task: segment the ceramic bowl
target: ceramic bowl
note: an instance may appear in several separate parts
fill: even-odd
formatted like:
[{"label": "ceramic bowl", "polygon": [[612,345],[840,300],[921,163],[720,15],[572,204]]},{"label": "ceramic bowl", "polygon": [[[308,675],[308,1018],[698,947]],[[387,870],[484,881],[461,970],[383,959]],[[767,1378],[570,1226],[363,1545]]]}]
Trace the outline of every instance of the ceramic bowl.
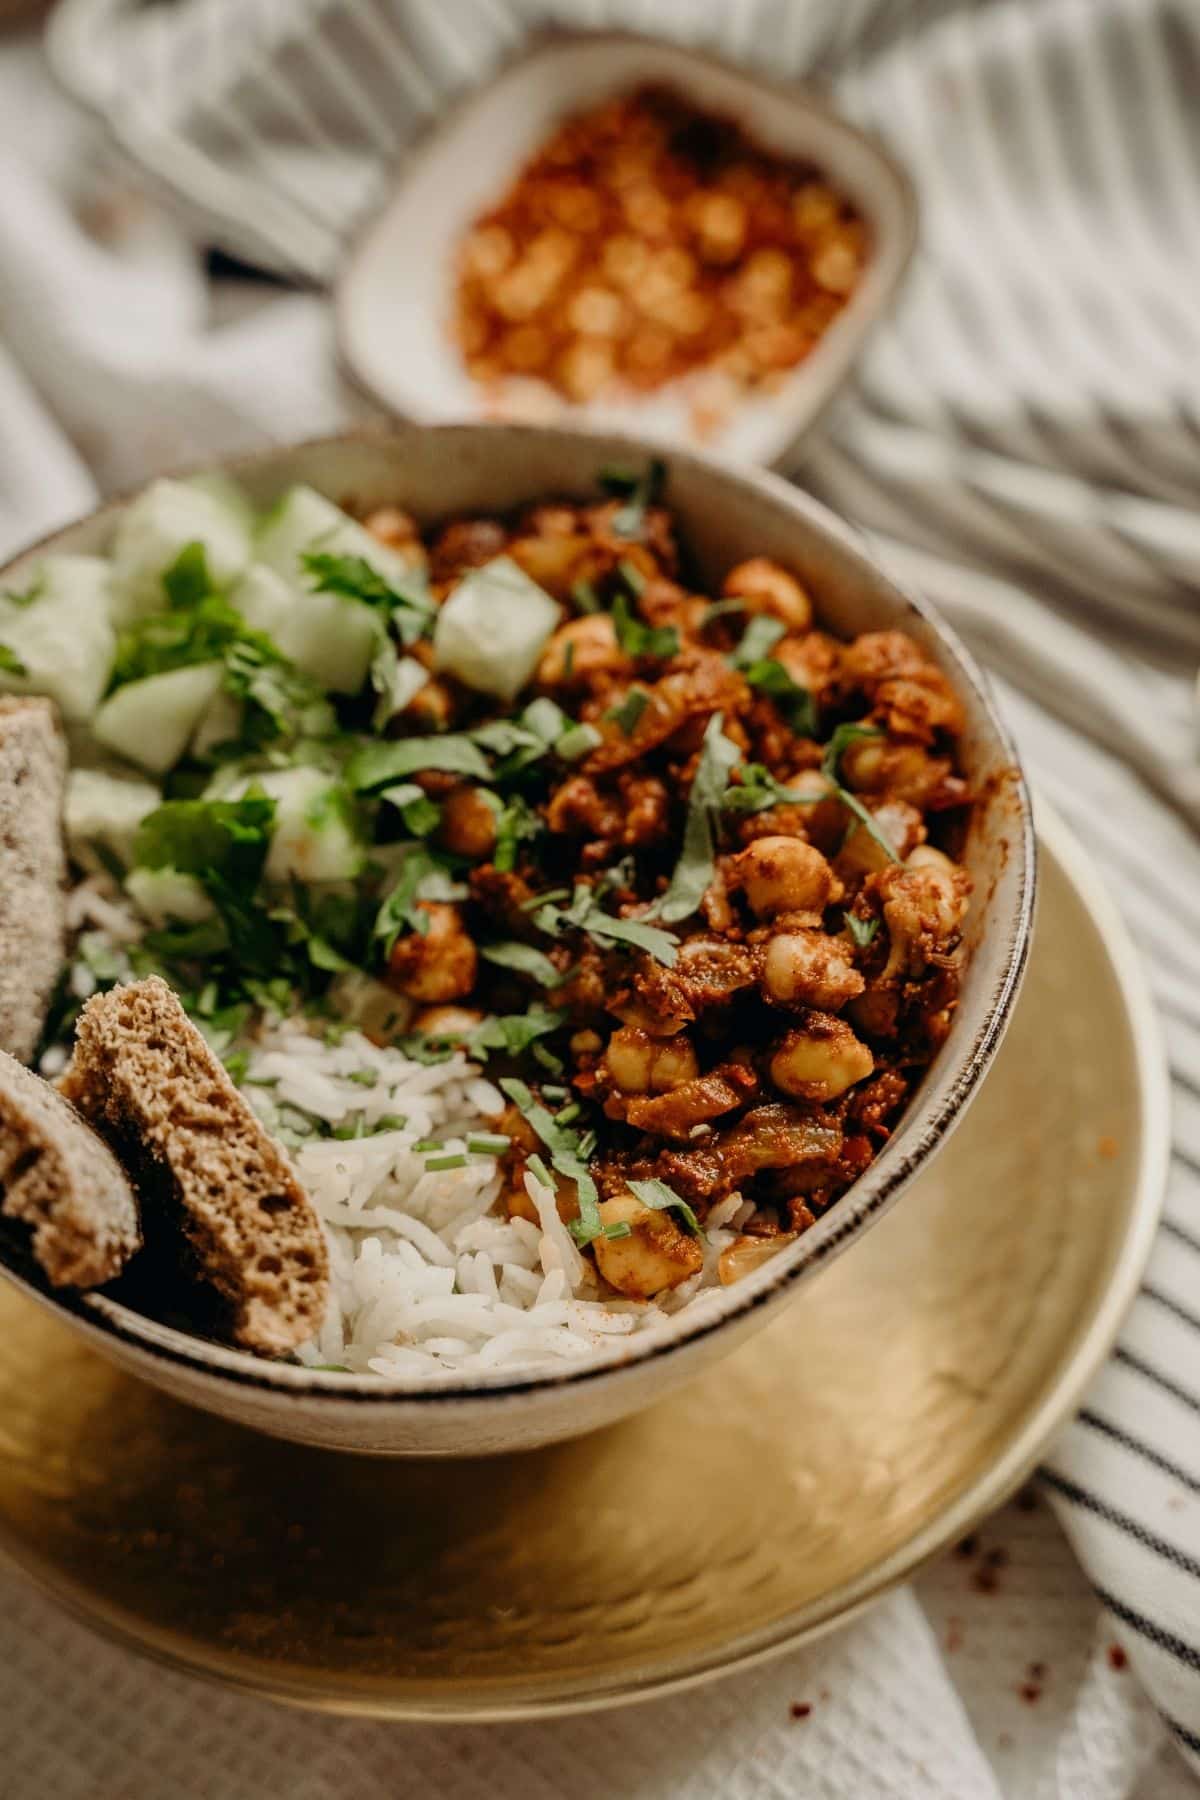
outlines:
[{"label": "ceramic bowl", "polygon": [[[815,595],[822,622],[840,636],[896,627],[912,634],[944,668],[965,706],[964,767],[979,797],[965,854],[977,896],[969,918],[970,960],[952,1032],[893,1136],[858,1183],[789,1249],[726,1291],[702,1317],[681,1316],[667,1337],[624,1338],[609,1359],[548,1374],[494,1373],[430,1385],[324,1372],[269,1361],[177,1331],[99,1294],[81,1297],[53,1291],[12,1267],[5,1272],[66,1319],[105,1355],[178,1397],[281,1437],[363,1453],[428,1456],[500,1452],[566,1438],[625,1416],[700,1375],[797,1296],[802,1285],[880,1219],[947,1138],[976,1091],[1008,1024],[1026,961],[1034,897],[1035,857],[1029,802],[1014,750],[978,669],[951,631],[925,603],[897,588],[848,528],[816,502],[774,475],[735,472],[707,455],[668,453],[666,494],[705,583],[715,590],[728,566],[755,553],[792,566]],[[292,483],[306,482],[339,501],[367,507],[394,500],[425,521],[456,514],[501,512],[548,495],[590,496],[601,465],[644,461],[647,446],[629,438],[541,427],[460,425],[342,436],[232,460],[223,466],[265,507]],[[0,572],[0,586],[18,586],[32,561],[47,551],[102,552],[127,501],[117,501],[36,545]]]},{"label": "ceramic bowl", "polygon": [[[763,146],[818,168],[857,205],[871,232],[871,255],[854,295],[812,352],[771,394],[744,396],[707,444],[736,460],[770,465],[783,461],[850,372],[871,329],[891,304],[916,240],[916,198],[908,177],[875,141],[795,85],[771,82],[680,46],[619,33],[554,35],[527,51],[447,114],[408,152],[389,195],[357,242],[337,286],[337,334],[342,360],[359,385],[391,412],[424,422],[499,416],[502,408],[528,409],[532,395],[518,386],[501,402],[472,383],[449,336],[456,247],[476,216],[501,197],[522,165],[565,116],[648,83],[667,84],[703,109],[737,118]],[[677,382],[653,395],[572,408],[541,387],[533,398],[542,419],[557,407],[561,422],[645,432],[685,445],[697,441],[685,385]]]}]

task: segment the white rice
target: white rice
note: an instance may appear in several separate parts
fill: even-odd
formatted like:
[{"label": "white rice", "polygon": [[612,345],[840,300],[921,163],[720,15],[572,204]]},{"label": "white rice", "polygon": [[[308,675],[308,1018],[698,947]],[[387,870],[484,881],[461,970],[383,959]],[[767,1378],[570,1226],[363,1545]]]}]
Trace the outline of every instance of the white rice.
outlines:
[{"label": "white rice", "polygon": [[[381,1049],[355,1031],[330,1045],[295,1021],[264,1026],[251,1051],[242,1090],[265,1124],[288,1142],[295,1166],[325,1225],[331,1250],[331,1302],[319,1335],[297,1352],[302,1363],[388,1377],[439,1379],[489,1370],[530,1371],[613,1356],[634,1332],[665,1331],[681,1310],[714,1305],[718,1258],[753,1209],[735,1195],[712,1209],[703,1238],[704,1268],[674,1292],[648,1304],[606,1295],[590,1259],[582,1256],[558,1215],[552,1190],[527,1174],[526,1187],[540,1224],[491,1211],[502,1185],[496,1155],[468,1151],[468,1138],[494,1131],[505,1102],[495,1086],[460,1053],[438,1064],[417,1063],[395,1049]],[[353,1128],[360,1119],[365,1135],[341,1139],[303,1134],[306,1119],[328,1129]],[[463,1166],[430,1170],[428,1160],[460,1155]],[[404,1125],[376,1130],[388,1117],[402,1116]]]}]

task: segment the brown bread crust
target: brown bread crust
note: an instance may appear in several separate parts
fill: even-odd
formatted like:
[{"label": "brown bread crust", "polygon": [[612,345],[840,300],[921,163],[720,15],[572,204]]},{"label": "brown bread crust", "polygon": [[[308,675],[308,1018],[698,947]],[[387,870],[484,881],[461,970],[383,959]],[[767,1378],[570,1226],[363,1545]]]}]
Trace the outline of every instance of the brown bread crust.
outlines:
[{"label": "brown bread crust", "polygon": [[328,1294],[328,1253],[322,1224],[283,1152],[258,1121],[166,982],[151,976],[90,999],[79,1017],[74,1057],[60,1083],[61,1090],[108,1139],[127,1168],[167,1179],[204,1278],[231,1304],[235,1341],[260,1354],[282,1356],[313,1335],[322,1321]]},{"label": "brown bread crust", "polygon": [[32,1227],[32,1250],[53,1285],[92,1288],[114,1279],[141,1243],[137,1204],[127,1179],[113,1154],[55,1089],[6,1053],[0,1052],[0,1211]]},{"label": "brown bread crust", "polygon": [[66,747],[52,703],[44,698],[0,697],[0,1049],[28,1063],[39,1041],[48,1006],[63,964],[65,937],[64,892],[66,868],[61,819],[67,763]]}]

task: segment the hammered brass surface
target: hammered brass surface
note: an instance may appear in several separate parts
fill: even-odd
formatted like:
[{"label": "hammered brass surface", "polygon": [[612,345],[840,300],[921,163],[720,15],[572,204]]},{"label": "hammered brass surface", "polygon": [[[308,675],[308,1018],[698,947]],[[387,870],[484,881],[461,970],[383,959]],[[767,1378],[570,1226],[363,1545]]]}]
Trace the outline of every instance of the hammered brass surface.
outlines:
[{"label": "hammered brass surface", "polygon": [[890,1216],[801,1294],[784,1316],[680,1396],[593,1437],[511,1458],[457,1463],[373,1462],[273,1441],[181,1405],[121,1373],[10,1289],[0,1293],[0,1544],[72,1606],[141,1647],[229,1681],[318,1705],[407,1716],[476,1717],[554,1709],[647,1690],[816,1629],[897,1578],[975,1511],[999,1502],[996,1469],[1029,1462],[1080,1389],[1082,1338],[1105,1308],[1113,1271],[1131,1232],[1141,1147],[1134,1042],[1100,931],[1062,867],[1047,855],[1033,966],[1008,1041],[979,1099],[945,1152]]}]

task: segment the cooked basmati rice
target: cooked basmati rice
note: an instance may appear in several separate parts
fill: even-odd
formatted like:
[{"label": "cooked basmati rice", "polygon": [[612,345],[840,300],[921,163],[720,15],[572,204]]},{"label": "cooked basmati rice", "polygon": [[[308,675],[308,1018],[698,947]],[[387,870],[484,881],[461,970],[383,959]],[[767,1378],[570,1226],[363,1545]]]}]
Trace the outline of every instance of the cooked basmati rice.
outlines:
[{"label": "cooked basmati rice", "polygon": [[[505,1102],[495,1086],[462,1053],[436,1064],[421,1063],[352,1031],[330,1044],[295,1021],[264,1026],[252,1047],[241,1085],[248,1101],[285,1143],[327,1229],[331,1256],[331,1302],[319,1335],[297,1352],[303,1364],[394,1378],[442,1378],[488,1370],[513,1371],[561,1367],[614,1352],[632,1334],[666,1327],[682,1308],[714,1304],[718,1258],[752,1210],[735,1195],[712,1210],[703,1239],[704,1267],[673,1293],[648,1304],[609,1295],[559,1218],[553,1191],[528,1174],[525,1183],[540,1224],[492,1212],[502,1186],[496,1156],[468,1149],[468,1140],[494,1131]],[[430,1170],[428,1160],[462,1156],[462,1166]],[[359,1136],[316,1135],[330,1131],[361,1131]]]}]

